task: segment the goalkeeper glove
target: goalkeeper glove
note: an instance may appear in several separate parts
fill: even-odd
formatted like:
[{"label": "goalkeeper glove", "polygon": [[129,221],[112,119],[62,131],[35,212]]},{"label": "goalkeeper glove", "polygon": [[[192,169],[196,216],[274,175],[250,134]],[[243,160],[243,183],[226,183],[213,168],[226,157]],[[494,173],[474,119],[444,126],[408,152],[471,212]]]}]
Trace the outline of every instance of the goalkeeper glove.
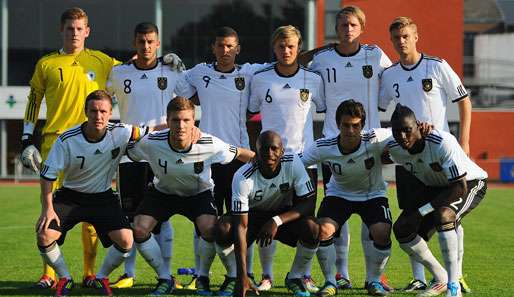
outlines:
[{"label": "goalkeeper glove", "polygon": [[169,53],[163,56],[163,63],[164,65],[168,65],[172,70],[181,73],[179,72],[185,71],[186,68],[179,56],[173,53]]},{"label": "goalkeeper glove", "polygon": [[38,174],[41,166],[42,159],[40,153],[37,148],[33,144],[32,135],[28,134],[24,134],[22,137],[22,153],[20,157],[23,166],[32,170]]}]

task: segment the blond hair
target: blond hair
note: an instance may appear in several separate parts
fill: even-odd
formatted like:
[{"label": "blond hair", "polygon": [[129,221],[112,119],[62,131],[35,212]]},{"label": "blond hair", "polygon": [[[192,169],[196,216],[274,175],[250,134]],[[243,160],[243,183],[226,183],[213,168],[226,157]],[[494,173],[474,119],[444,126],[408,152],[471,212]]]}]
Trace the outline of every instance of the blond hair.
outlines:
[{"label": "blond hair", "polygon": [[88,26],[88,17],[85,11],[82,9],[78,7],[73,7],[64,11],[61,16],[60,23],[63,27],[67,19],[68,20],[75,20],[84,19],[85,21],[86,26]]},{"label": "blond hair", "polygon": [[366,18],[364,13],[362,9],[361,9],[357,6],[351,5],[343,7],[336,15],[336,19],[335,17],[336,23],[336,31],[339,19],[343,16],[353,16],[357,18],[363,30],[366,22]]},{"label": "blond hair", "polygon": [[192,110],[194,115],[195,108],[194,103],[190,100],[184,97],[180,96],[176,96],[168,103],[167,108],[167,115],[169,116],[171,112],[176,112],[186,110]]},{"label": "blond hair", "polygon": [[271,42],[272,48],[276,43],[277,41],[295,36],[298,37],[298,47],[301,48],[302,42],[302,38],[301,33],[295,26],[289,25],[285,25],[287,26],[282,26],[276,29],[273,34],[272,37]]},{"label": "blond hair", "polygon": [[417,31],[417,27],[415,23],[411,18],[405,16],[402,16],[395,18],[392,22],[389,27],[389,31],[390,33],[394,30],[398,30],[407,27],[411,26],[416,33]]}]

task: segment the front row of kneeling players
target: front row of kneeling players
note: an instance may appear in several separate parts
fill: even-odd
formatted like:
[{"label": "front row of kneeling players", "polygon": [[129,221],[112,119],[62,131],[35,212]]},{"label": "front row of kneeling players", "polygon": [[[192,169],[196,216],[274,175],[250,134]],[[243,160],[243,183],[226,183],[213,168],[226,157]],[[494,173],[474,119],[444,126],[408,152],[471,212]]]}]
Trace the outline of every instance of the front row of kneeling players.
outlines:
[{"label": "front row of kneeling players", "polygon": [[[433,273],[440,294],[448,289],[448,297],[460,293],[456,270],[458,245],[455,228],[462,218],[478,204],[485,194],[488,175],[467,157],[451,134],[419,125],[410,109],[399,105],[393,114],[392,129],[375,129],[363,131],[366,115],[361,104],[349,99],[341,103],[336,112],[336,120],[340,133],[337,137],[318,140],[301,155],[285,154],[280,136],[272,131],[264,131],[257,140],[257,153],[229,145],[210,135],[204,134],[197,140],[192,139],[195,119],[193,102],[178,96],[167,105],[167,129],[147,134],[147,129],[108,122],[112,113],[111,97],[105,91],[96,91],[87,96],[85,109],[88,121],[65,132],[58,138],[41,170],[42,200],[42,213],[37,223],[37,242],[43,259],[56,270],[60,278],[57,289],[59,296],[66,296],[74,285],[58,245],[63,243],[66,232],[79,222],[86,221],[94,225],[105,247],[111,246],[98,273],[95,282],[104,295],[112,295],[107,276],[124,261],[133,243],[158,275],[158,283],[152,295],[170,294],[174,288],[168,265],[162,262],[160,248],[150,232],[160,222],[166,221],[174,214],[184,215],[193,222],[201,237],[200,245],[216,241],[216,249],[228,272],[237,266],[237,278],[232,281],[237,296],[245,296],[247,290],[253,289],[246,273],[246,247],[256,240],[261,245],[269,245],[274,238],[296,248],[296,255],[285,281],[286,287],[296,296],[309,296],[301,279],[308,264],[316,252],[326,281],[319,294],[323,296],[335,295],[337,290],[333,270],[335,255],[332,240],[335,233],[353,213],[358,213],[369,228],[373,246],[368,260],[367,289],[370,295],[386,295],[379,279],[385,268],[391,249],[390,235],[392,220],[381,170],[381,162],[392,162],[384,152],[389,153],[391,159],[405,168],[408,173],[398,178],[398,193],[407,193],[409,202],[392,228],[403,250],[415,257]],[[129,158],[148,161],[156,177],[154,186],[147,191],[136,213],[132,230],[111,188],[111,182],[121,157],[126,151]],[[225,164],[236,158],[243,162],[249,162],[234,174],[231,217],[226,215],[218,220],[212,194],[213,185],[210,176],[210,166],[215,163]],[[316,192],[305,167],[319,162],[329,165],[332,175],[316,219],[310,215],[314,212]],[[432,255],[425,242],[429,235],[417,234],[421,224],[427,230],[437,230],[446,271]],[[51,183],[61,171],[64,176],[63,187],[51,195]],[[206,293],[210,293],[208,279],[199,280]]]}]

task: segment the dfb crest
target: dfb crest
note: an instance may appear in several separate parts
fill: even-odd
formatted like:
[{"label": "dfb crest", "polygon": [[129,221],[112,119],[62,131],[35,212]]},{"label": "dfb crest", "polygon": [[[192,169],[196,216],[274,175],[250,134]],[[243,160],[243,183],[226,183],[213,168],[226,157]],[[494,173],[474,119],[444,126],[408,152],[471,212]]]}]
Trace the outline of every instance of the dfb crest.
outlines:
[{"label": "dfb crest", "polygon": [[307,102],[309,98],[309,89],[302,88],[301,90],[300,88],[300,98],[302,102]]},{"label": "dfb crest", "polygon": [[364,161],[366,169],[369,170],[374,166],[375,162],[374,157],[371,157],[369,158]]},{"label": "dfb crest", "polygon": [[422,83],[423,89],[425,92],[429,92],[432,88],[433,84],[432,83],[432,79],[428,79],[430,78],[426,79],[422,79]]},{"label": "dfb crest", "polygon": [[159,89],[164,90],[167,88],[167,77],[158,77],[157,80],[157,84],[159,88]]},{"label": "dfb crest", "polygon": [[112,159],[114,159],[119,155],[120,151],[120,147],[118,147],[116,148],[112,150],[111,149],[111,153]]},{"label": "dfb crest", "polygon": [[194,165],[194,173],[197,174],[201,173],[203,171],[204,167],[204,162],[195,162]]},{"label": "dfb crest", "polygon": [[245,81],[244,77],[242,77],[238,76],[240,77],[235,77],[234,80],[236,88],[241,91],[242,90],[245,88]]},{"label": "dfb crest", "polygon": [[363,76],[368,79],[372,77],[373,75],[373,70],[372,65],[363,65],[362,68]]},{"label": "dfb crest", "polygon": [[443,169],[441,165],[437,162],[433,162],[435,163],[431,163],[430,166],[433,171],[437,172],[441,172]]}]

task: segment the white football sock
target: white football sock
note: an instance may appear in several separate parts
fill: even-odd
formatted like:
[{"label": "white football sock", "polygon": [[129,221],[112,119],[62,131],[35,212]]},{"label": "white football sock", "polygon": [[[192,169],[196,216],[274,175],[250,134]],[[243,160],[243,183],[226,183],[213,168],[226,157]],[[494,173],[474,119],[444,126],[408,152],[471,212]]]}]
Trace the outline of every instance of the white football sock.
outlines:
[{"label": "white football sock", "polygon": [[125,260],[124,265],[124,273],[127,274],[128,277],[132,277],[135,278],[136,261],[137,249],[135,245],[136,244],[134,244],[130,251],[128,256]]},{"label": "white football sock", "polygon": [[247,246],[247,257],[246,262],[247,270],[247,274],[252,274],[254,273],[253,269],[254,261],[254,244],[249,245],[251,246]]},{"label": "white football sock", "polygon": [[174,231],[170,221],[169,220],[162,223],[161,225],[160,234],[156,235],[156,239],[160,247],[163,260],[164,264],[168,267],[170,267],[170,271],[172,271],[171,266],[171,262],[173,243],[173,235]]},{"label": "white football sock", "polygon": [[369,274],[371,273],[370,255],[371,251],[373,248],[373,242],[370,238],[369,230],[366,224],[362,222],[361,225],[361,244],[363,249],[364,259],[365,261],[366,281],[368,281],[373,277]]},{"label": "white football sock", "polygon": [[413,277],[414,279],[422,281],[423,283],[427,284],[426,279],[425,272],[425,268],[422,263],[421,263],[417,261],[413,257],[409,256]]},{"label": "white football sock", "polygon": [[452,229],[447,231],[439,231],[438,234],[441,251],[442,256],[444,260],[446,269],[448,273],[448,282],[454,282],[458,283],[458,242],[456,230]]},{"label": "white football sock", "polygon": [[433,255],[429,249],[427,243],[418,234],[412,241],[405,243],[400,243],[400,247],[410,256],[414,257],[417,261],[421,263],[431,272],[433,276],[435,281],[441,283],[447,283],[448,278],[445,270],[441,264],[437,260]]},{"label": "white football sock", "polygon": [[199,249],[198,245],[199,241],[199,236],[196,231],[195,229],[193,232],[193,246],[194,250],[195,266],[196,273],[198,276],[200,269],[200,264],[201,266],[200,260]]},{"label": "white football sock", "polygon": [[271,244],[269,246],[265,247],[260,247],[259,245],[259,254],[262,270],[262,274],[264,275],[268,275],[272,280],[273,278],[273,258],[276,251],[276,247],[277,243],[274,239]]},{"label": "white football sock", "polygon": [[458,276],[459,278],[463,276],[463,267],[464,247],[464,229],[460,223],[456,230],[457,231],[458,241]]},{"label": "white football sock", "polygon": [[380,282],[380,278],[384,271],[388,260],[391,253],[391,249],[390,246],[386,248],[380,247],[376,247],[378,245],[372,244],[369,250],[369,275],[368,282]]},{"label": "white football sock", "polygon": [[325,246],[318,246],[317,256],[319,264],[326,281],[330,282],[334,285],[336,285],[335,274],[333,269],[336,256],[336,251],[333,244]]},{"label": "white football sock", "polygon": [[44,261],[51,267],[55,270],[59,278],[66,278],[71,279],[71,276],[69,272],[58,244],[55,241],[52,245],[44,249],[44,252],[40,246],[40,253]]},{"label": "white football sock", "polygon": [[159,279],[171,279],[169,268],[170,267],[163,264],[161,251],[158,244],[152,234],[149,239],[141,243],[136,242],[136,246],[138,250],[143,257],[146,261],[154,270],[157,274]]},{"label": "white football sock", "polygon": [[216,254],[215,244],[206,241],[200,237],[198,239],[198,253],[200,261],[199,269],[197,272],[198,276],[209,277],[209,272],[215,256]]},{"label": "white football sock", "polygon": [[217,253],[219,257],[227,272],[226,275],[231,278],[236,278],[237,272],[235,256],[234,249],[234,244],[229,247],[223,247],[217,244],[215,244],[216,253]]},{"label": "white football sock", "polygon": [[310,248],[306,247],[300,242],[298,242],[296,249],[295,257],[290,271],[288,275],[288,279],[301,278],[306,274],[306,269],[310,262],[311,263],[314,256],[318,248]]},{"label": "white football sock", "polygon": [[108,278],[111,272],[119,266],[123,261],[125,259],[130,255],[130,251],[122,251],[115,247],[113,244],[108,250],[105,256],[102,264],[99,271],[97,272],[96,277],[99,279]]},{"label": "white football sock", "polygon": [[336,256],[335,260],[336,270],[343,278],[350,279],[349,275],[348,266],[348,258],[350,241],[350,237],[348,223],[349,222],[345,222],[341,228],[339,237],[334,237],[334,244]]}]

